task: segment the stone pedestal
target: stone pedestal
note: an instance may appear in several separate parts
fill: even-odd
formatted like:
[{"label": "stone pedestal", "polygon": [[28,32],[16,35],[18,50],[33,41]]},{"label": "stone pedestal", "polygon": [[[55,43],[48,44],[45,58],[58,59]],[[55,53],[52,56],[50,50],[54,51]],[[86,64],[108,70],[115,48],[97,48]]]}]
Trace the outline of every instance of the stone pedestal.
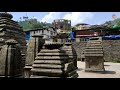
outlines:
[{"label": "stone pedestal", "polygon": [[36,35],[32,36],[32,37],[29,42],[28,45],[27,49],[27,53],[25,65],[24,69],[25,69],[25,75],[29,75],[24,77],[28,77],[31,75],[26,74],[26,73],[30,72],[30,68],[33,64],[36,56],[38,53],[38,51],[39,53],[42,48],[45,42],[45,39],[44,41],[43,36],[39,35]]},{"label": "stone pedestal", "polygon": [[0,77],[21,77],[22,75],[23,69],[22,64],[23,66],[22,59],[20,48],[17,44],[18,44],[17,41],[16,41],[12,39],[9,40],[5,42],[7,43],[1,47],[0,56]]},{"label": "stone pedestal", "polygon": [[64,46],[63,45],[59,43],[51,43],[49,44],[45,44],[44,47],[46,48],[44,48],[38,53],[36,57],[33,66],[32,64],[32,68],[31,70],[32,74],[30,78],[47,78],[51,77],[49,78],[53,77],[51,78],[55,77],[53,78],[59,77],[57,78],[64,77],[74,78],[78,77],[78,73],[77,75],[74,65],[75,64],[71,61],[70,63],[69,58],[69,57],[64,50],[63,51],[60,47]]},{"label": "stone pedestal", "polygon": [[102,41],[92,40],[93,41],[89,41],[86,46],[85,53],[85,59],[86,57],[85,62],[85,71],[105,71],[104,64],[103,54]]}]

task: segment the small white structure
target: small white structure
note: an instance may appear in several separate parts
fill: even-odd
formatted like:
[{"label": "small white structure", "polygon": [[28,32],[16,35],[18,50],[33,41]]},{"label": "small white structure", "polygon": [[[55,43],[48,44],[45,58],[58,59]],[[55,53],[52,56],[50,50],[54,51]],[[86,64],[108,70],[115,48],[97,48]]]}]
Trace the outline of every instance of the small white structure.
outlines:
[{"label": "small white structure", "polygon": [[75,24],[75,28],[78,30],[82,30],[91,28],[90,27],[90,25],[85,23],[80,23],[76,25]]}]

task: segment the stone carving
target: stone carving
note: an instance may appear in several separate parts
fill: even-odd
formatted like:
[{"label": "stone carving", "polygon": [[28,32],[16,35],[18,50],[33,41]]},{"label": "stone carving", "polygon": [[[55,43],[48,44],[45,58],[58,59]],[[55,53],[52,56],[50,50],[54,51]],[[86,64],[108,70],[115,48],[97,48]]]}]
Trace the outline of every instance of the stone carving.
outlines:
[{"label": "stone carving", "polygon": [[88,42],[86,46],[85,53],[85,59],[86,57],[85,62],[85,71],[105,71],[104,64],[103,54],[102,41],[100,40],[92,40],[88,41]]},{"label": "stone carving", "polygon": [[51,78],[56,77],[54,78],[59,77],[57,78],[61,77],[65,77],[74,78],[78,77],[78,73],[77,75],[74,65],[75,64],[71,61],[70,63],[69,58],[69,57],[63,49],[62,51],[61,47],[63,46],[63,44],[55,42],[53,43],[45,44],[43,49],[38,53],[36,57],[33,66],[32,64],[32,68],[31,70],[32,74],[30,78],[49,78],[53,77]]},{"label": "stone carving", "polygon": [[18,42],[16,40],[10,39],[11,40],[7,40],[5,43],[5,45],[1,46],[0,57],[0,77],[22,77],[23,68],[22,65],[22,58],[20,48],[18,44],[17,46]]}]

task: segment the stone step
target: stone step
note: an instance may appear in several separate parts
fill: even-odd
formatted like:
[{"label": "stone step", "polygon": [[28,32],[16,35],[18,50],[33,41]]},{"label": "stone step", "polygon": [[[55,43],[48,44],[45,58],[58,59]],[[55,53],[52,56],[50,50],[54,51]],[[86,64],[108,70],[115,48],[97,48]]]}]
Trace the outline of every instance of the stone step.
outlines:
[{"label": "stone step", "polygon": [[85,54],[103,54],[103,51],[88,51],[90,52],[85,52]]},{"label": "stone step", "polygon": [[72,49],[64,48],[62,48],[63,50],[72,51]]},{"label": "stone step", "polygon": [[97,47],[91,46],[89,47],[85,47],[85,49],[102,49],[102,46]]},{"label": "stone step", "polygon": [[103,57],[105,55],[101,54],[85,54],[85,58],[86,57],[96,56],[95,57],[99,56]]},{"label": "stone step", "polygon": [[60,77],[54,77],[44,76],[32,75],[31,74],[30,78],[62,78]]},{"label": "stone step", "polygon": [[87,45],[86,46],[86,47],[93,46],[97,46],[97,47],[102,45],[100,44],[89,44]]},{"label": "stone step", "polygon": [[90,41],[87,43],[101,43],[101,41]]},{"label": "stone step", "polygon": [[51,50],[47,49],[43,49],[39,52],[42,53],[52,53],[50,52],[55,53],[57,53],[62,52],[58,49],[55,49]]},{"label": "stone step", "polygon": [[2,24],[13,25],[20,28],[20,25],[16,24],[18,23],[14,23],[6,22],[7,21],[1,22],[0,20],[0,24]]},{"label": "stone step", "polygon": [[37,68],[43,68],[56,69],[60,69],[65,67],[62,65],[49,64],[33,64],[32,67]]},{"label": "stone step", "polygon": [[103,49],[101,48],[95,49],[97,48],[93,49],[94,48],[90,49],[85,49],[85,51],[103,51]]},{"label": "stone step", "polygon": [[4,22],[3,21],[12,23],[17,24],[19,24],[17,22],[8,18],[2,17],[0,18],[0,22]]},{"label": "stone step", "polygon": [[32,66],[27,66],[27,65],[23,68],[26,69],[32,69]]},{"label": "stone step", "polygon": [[53,73],[58,74],[56,73],[61,74],[64,72],[60,69],[48,69],[40,68],[42,69],[36,68],[32,68],[31,70],[34,74],[34,72],[45,73],[50,73],[48,74]]},{"label": "stone step", "polygon": [[17,30],[21,30],[22,28],[10,25],[2,24],[0,24],[0,27],[12,28]]},{"label": "stone step", "polygon": [[54,60],[35,60],[34,63],[37,64],[35,63],[39,64],[37,63],[42,64],[61,64],[65,62],[66,61]]},{"label": "stone step", "polygon": [[43,57],[45,56],[41,57],[43,56],[39,57],[38,56],[34,59],[39,60],[48,60],[46,59],[51,60],[64,60],[70,58],[68,57],[64,56],[66,57],[62,56],[47,56]]},{"label": "stone step", "polygon": [[39,57],[43,56],[47,56],[45,57],[50,56],[69,56],[67,55],[72,56],[74,56],[72,55],[77,56],[75,55],[74,54],[70,52],[65,52],[68,54],[62,53],[38,53],[37,55],[38,57],[41,56]]},{"label": "stone step", "polygon": [[60,56],[58,55],[63,56],[67,55],[68,54],[62,53],[41,53],[41,52],[36,55],[38,56],[52,56],[50,55],[55,56]]}]

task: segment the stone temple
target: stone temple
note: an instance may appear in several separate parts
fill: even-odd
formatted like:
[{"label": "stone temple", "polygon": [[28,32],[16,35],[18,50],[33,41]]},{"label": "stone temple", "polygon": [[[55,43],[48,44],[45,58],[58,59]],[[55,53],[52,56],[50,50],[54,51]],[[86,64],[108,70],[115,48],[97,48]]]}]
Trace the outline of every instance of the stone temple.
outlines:
[{"label": "stone temple", "polygon": [[[0,41],[0,46],[4,45],[5,44],[5,40],[6,41],[9,39],[13,39],[17,41],[18,43],[19,45],[20,43],[20,48],[23,58],[23,60],[25,63],[24,59],[25,61],[26,49],[27,49],[26,45],[25,34],[22,27],[18,24],[19,23],[11,19],[14,17],[10,14],[8,13],[0,13],[0,38],[2,41],[1,43]],[[24,67],[24,62],[23,65]]]},{"label": "stone temple", "polygon": [[18,78],[23,77],[23,65],[22,67],[23,63],[22,56],[21,54],[20,47],[17,41],[13,39],[8,39],[10,40],[5,41],[5,45],[2,45],[0,49],[0,77],[20,77]]},{"label": "stone temple", "polygon": [[62,48],[62,50],[65,50],[69,57],[69,60],[73,62],[74,64],[74,66],[77,70],[78,67],[77,66],[77,54],[71,42],[65,42]]},{"label": "stone temple", "polygon": [[[104,60],[103,56],[104,56],[102,45],[102,40],[100,40],[99,39],[100,38],[94,38],[89,41],[87,43],[85,50],[85,71],[105,71],[104,64]],[[99,40],[97,40],[95,39],[97,39]]]},{"label": "stone temple", "polygon": [[66,50],[62,50],[61,48],[63,45],[62,43],[54,42],[50,43],[44,44],[44,48],[42,49],[41,50],[37,55],[35,59],[34,64],[32,66],[32,70],[31,68],[32,76],[31,74],[30,78],[66,78],[64,77],[69,78],[77,78],[78,76],[77,71],[76,73],[76,69],[73,62],[70,59],[69,61],[69,57],[68,54],[64,51]]},{"label": "stone temple", "polygon": [[14,17],[10,14],[8,13],[0,13],[0,38],[4,39],[4,41],[7,41],[9,39],[13,39],[17,41],[20,45],[21,52],[24,53],[22,54],[26,53],[26,45],[25,34],[22,28],[18,23],[19,22],[17,22],[11,19]]}]

